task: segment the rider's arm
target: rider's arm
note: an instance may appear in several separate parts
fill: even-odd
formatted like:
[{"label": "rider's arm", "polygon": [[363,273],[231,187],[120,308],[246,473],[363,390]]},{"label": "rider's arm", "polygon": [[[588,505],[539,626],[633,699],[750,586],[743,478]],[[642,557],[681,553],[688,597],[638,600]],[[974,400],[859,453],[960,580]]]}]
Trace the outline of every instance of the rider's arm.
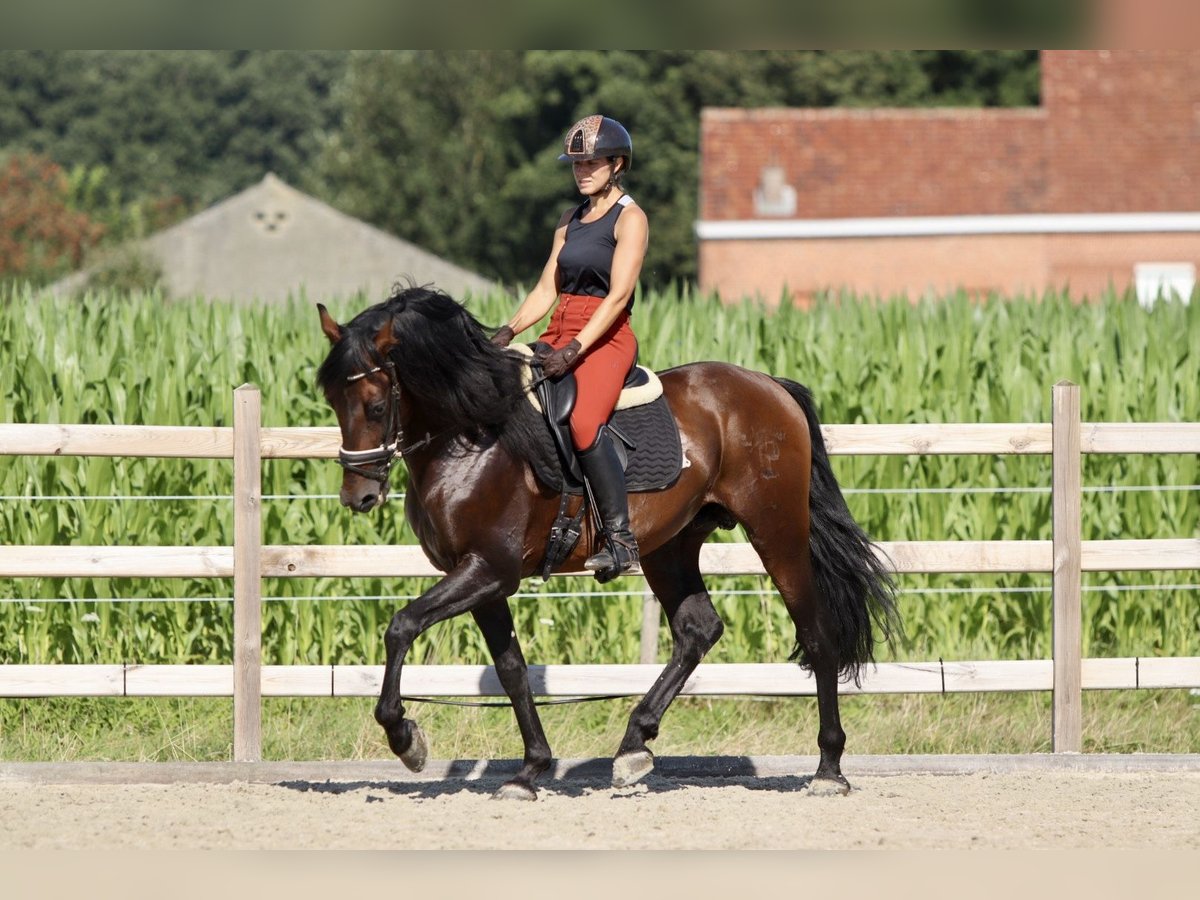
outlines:
[{"label": "rider's arm", "polygon": [[537,283],[533,287],[508,323],[516,335],[540,321],[552,307],[558,296],[558,256],[566,238],[566,228],[573,210],[567,210],[563,215],[555,231],[550,254]]}]

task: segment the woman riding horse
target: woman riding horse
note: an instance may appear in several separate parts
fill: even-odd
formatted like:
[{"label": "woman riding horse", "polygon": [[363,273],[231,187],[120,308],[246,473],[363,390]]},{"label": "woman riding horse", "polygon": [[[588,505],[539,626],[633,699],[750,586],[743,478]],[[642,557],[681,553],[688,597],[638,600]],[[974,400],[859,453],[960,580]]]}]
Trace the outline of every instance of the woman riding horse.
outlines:
[{"label": "woman riding horse", "polygon": [[[525,397],[526,358],[495,345],[467,310],[441,292],[409,287],[340,326],[320,305],[321,327],[333,345],[317,376],[342,431],[342,504],[365,513],[383,501],[392,460],[399,454],[408,470],[405,512],[426,554],[446,577],[395,614],[385,634],[386,662],[376,716],[392,749],[411,769],[423,767],[428,748],[421,731],[405,714],[401,684],[404,660],[415,639],[434,624],[467,612],[474,617],[494,658],[496,673],[513,706],[525,747],[523,766],[497,796],[535,799],[535,780],[551,765],[552,754],[540,722],[508,602],[523,580],[540,572],[546,555],[546,538],[559,513],[560,493],[534,475],[549,437],[544,422]],[[678,427],[687,462],[673,484],[662,490],[631,495],[628,516],[640,543],[642,573],[664,609],[674,642],[670,661],[633,711],[613,764],[613,785],[633,784],[654,768],[648,743],[657,736],[662,716],[725,628],[707,593],[699,565],[700,547],[714,530],[741,524],[777,588],[796,629],[795,659],[812,672],[817,692],[820,760],[811,789],[848,791],[840,766],[845,740],[838,708],[839,677],[856,678],[873,659],[877,634],[887,637],[896,618],[890,574],[874,547],[850,515],[828,460],[813,400],[803,385],[722,363],[705,362],[660,372],[662,388]],[[580,572],[588,550],[582,542],[554,571]]]},{"label": "woman riding horse", "polygon": [[637,357],[637,342],[629,323],[634,291],[649,238],[647,216],[620,187],[632,161],[632,139],[617,120],[595,114],[580,120],[567,131],[560,161],[571,161],[576,184],[586,201],[563,212],[554,234],[550,255],[538,281],[508,323],[491,338],[498,346],[507,346],[515,336],[542,319],[558,298],[558,305],[546,331],[538,338],[538,352],[544,375],[554,380],[573,370],[577,385],[577,400],[569,422],[572,441],[603,525],[602,547],[583,564],[604,582],[631,568],[638,560],[638,545],[630,527],[624,470],[607,425],[625,380]]}]

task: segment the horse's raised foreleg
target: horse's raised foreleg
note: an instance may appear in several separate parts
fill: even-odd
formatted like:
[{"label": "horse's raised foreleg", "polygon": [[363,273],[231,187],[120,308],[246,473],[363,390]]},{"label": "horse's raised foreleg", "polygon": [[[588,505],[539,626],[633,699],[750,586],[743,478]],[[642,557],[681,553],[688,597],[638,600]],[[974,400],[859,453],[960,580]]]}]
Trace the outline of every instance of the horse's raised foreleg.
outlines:
[{"label": "horse's raised foreleg", "polygon": [[514,631],[514,624],[507,600],[501,600],[476,610],[472,613],[484,636],[495,664],[498,677],[511,701],[524,744],[524,756],[523,767],[517,775],[502,786],[494,796],[498,799],[536,800],[535,779],[548,769],[552,760],[551,751],[539,718],[529,683],[527,666]]},{"label": "horse's raised foreleg", "polygon": [[670,660],[654,684],[633,711],[613,765],[613,786],[622,787],[635,783],[653,769],[653,756],[646,743],[657,737],[663,716],[701,660],[723,633],[724,625],[714,608],[701,577],[698,565],[699,550],[708,530],[686,532],[642,560],[642,569],[649,585],[662,604],[667,616],[674,643]]},{"label": "horse's raised foreleg", "polygon": [[390,748],[412,771],[419,771],[424,767],[427,750],[423,734],[415,723],[406,718],[401,696],[401,673],[405,657],[416,638],[434,624],[504,598],[515,589],[515,580],[510,584],[496,574],[494,568],[479,556],[471,555],[434,586],[395,614],[385,634],[386,661],[380,697],[375,710],[375,718],[385,731]]}]

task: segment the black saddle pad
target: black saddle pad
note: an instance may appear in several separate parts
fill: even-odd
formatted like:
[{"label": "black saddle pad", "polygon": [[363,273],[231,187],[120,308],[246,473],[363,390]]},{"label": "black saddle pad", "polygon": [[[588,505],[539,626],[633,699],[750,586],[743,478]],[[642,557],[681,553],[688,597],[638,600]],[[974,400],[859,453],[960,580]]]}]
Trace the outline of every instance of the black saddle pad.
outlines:
[{"label": "black saddle pad", "polygon": [[[623,447],[627,457],[626,480],[628,492],[640,492],[664,489],[674,484],[681,472],[683,461],[679,431],[664,394],[650,403],[615,412],[611,420],[612,427],[628,438],[634,447]],[[550,429],[544,422],[541,436],[545,446],[534,466],[535,478],[555,491],[583,494],[583,485],[564,473]],[[615,433],[612,438],[619,446],[623,443]]]}]

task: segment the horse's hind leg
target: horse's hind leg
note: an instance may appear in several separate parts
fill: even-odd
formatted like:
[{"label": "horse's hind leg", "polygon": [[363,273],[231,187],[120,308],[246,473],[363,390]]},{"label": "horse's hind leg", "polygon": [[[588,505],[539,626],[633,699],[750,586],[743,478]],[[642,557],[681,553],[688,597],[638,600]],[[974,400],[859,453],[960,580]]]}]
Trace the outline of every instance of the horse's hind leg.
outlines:
[{"label": "horse's hind leg", "polygon": [[498,799],[536,800],[535,779],[549,768],[551,761],[551,751],[539,718],[529,684],[527,665],[516,637],[510,608],[506,599],[473,611],[473,615],[484,636],[494,661],[498,677],[511,701],[525,747],[523,767],[516,776],[503,785],[494,796]]},{"label": "horse's hind leg", "polygon": [[706,653],[722,635],[725,626],[713,606],[700,574],[698,560],[700,547],[712,528],[695,522],[690,528],[642,560],[641,566],[648,583],[665,610],[674,642],[671,658],[662,673],[631,714],[627,730],[613,765],[613,786],[622,787],[635,783],[653,769],[653,757],[646,743],[657,737],[662,717]]},{"label": "horse's hind leg", "polygon": [[809,789],[818,793],[848,793],[851,787],[839,768],[846,737],[840,721],[838,686],[840,663],[836,627],[827,606],[817,594],[807,533],[807,522],[788,524],[777,522],[760,532],[747,527],[747,534],[781,595],[796,629],[797,653],[813,673],[816,684],[819,721],[817,741],[821,759]]}]

